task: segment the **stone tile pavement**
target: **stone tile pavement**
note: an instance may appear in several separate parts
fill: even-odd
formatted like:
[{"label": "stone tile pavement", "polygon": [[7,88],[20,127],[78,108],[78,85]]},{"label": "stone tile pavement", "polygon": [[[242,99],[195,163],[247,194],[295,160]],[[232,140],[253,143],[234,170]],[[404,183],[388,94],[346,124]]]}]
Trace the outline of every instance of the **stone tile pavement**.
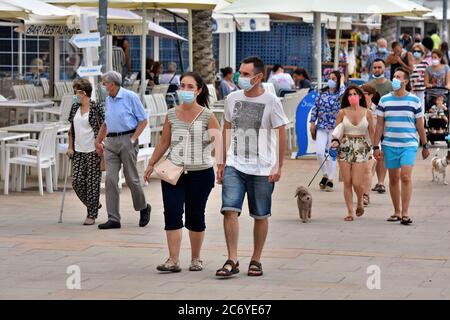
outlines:
[{"label": "stone tile pavement", "polygon": [[[189,272],[190,250],[186,231],[181,256],[183,271],[177,274],[159,274],[154,267],[166,259],[167,253],[163,223],[160,181],[155,178],[144,190],[153,208],[150,225],[145,228],[138,228],[138,213],[133,211],[129,190],[125,187],[121,193],[122,229],[101,231],[96,226],[81,226],[86,212],[71,189],[67,193],[63,224],[57,224],[61,198],[61,192],[39,196],[35,188],[0,197],[0,299],[446,299],[450,298],[450,186],[431,184],[430,161],[419,160],[414,175],[414,191],[411,208],[411,215],[415,222],[411,227],[385,221],[392,211],[389,195],[371,194],[372,203],[363,217],[351,222],[343,221],[346,212],[342,192],[342,184],[338,183],[334,193],[320,193],[315,182],[311,189],[313,196],[313,222],[303,225],[298,217],[294,192],[297,185],[306,185],[318,166],[314,160],[287,160],[281,182],[276,185],[268,238],[262,262],[265,274],[262,278],[251,278],[245,275],[252,248],[252,221],[246,208],[240,219],[241,224],[239,246],[241,273],[232,279],[219,280],[214,277],[215,271],[226,261],[226,250],[222,226],[220,186],[214,188],[207,207],[207,231],[203,248],[204,272]],[[70,265],[79,265],[81,272],[81,290],[69,290],[65,284],[70,275],[65,272]],[[369,290],[366,284],[369,276],[367,267],[377,265],[381,272],[381,290]],[[98,222],[106,221],[106,211],[102,208]],[[101,198],[104,204],[104,193]]]}]

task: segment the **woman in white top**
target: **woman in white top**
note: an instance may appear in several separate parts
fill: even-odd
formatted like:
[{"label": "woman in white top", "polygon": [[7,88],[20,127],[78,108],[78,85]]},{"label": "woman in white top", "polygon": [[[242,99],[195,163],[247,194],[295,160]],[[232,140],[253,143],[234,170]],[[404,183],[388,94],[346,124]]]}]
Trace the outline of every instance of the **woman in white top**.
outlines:
[{"label": "woman in white top", "polygon": [[346,89],[341,101],[341,109],[337,117],[336,127],[333,133],[332,147],[340,147],[338,159],[344,182],[344,196],[348,212],[345,221],[353,221],[353,192],[352,187],[356,190],[357,202],[356,216],[362,216],[364,213],[363,196],[364,192],[364,173],[371,155],[371,147],[369,142],[373,140],[374,130],[372,112],[367,109],[366,101],[362,90],[358,86],[351,85]]},{"label": "woman in white top", "polygon": [[[209,92],[206,84],[197,73],[186,73],[181,78],[180,89],[178,93],[182,105],[169,110],[164,124],[161,139],[155,150],[144,174],[144,179],[148,181],[155,165],[163,156],[170,147],[167,159],[177,166],[184,166],[185,171],[174,186],[161,179],[164,208],[165,229],[168,243],[169,257],[164,263],[157,266],[157,270],[167,272],[177,272],[181,271],[179,260],[183,226],[188,229],[191,245],[191,260],[190,271],[201,271],[203,267],[200,253],[205,231],[205,208],[210,193],[215,183],[211,146],[212,142],[217,146],[216,150],[220,150],[221,135],[219,129],[219,124],[212,111],[208,109]],[[183,223],[183,212],[185,217],[185,222]]]},{"label": "woman in white top", "polygon": [[99,202],[100,192],[101,173],[100,166],[100,157],[96,154],[95,140],[104,121],[104,109],[102,104],[98,104],[94,101],[90,99],[92,91],[91,83],[86,79],[80,79],[73,83],[74,94],[72,108],[68,120],[71,125],[69,132],[69,144],[67,154],[72,160],[72,185],[74,190],[79,198],[87,208],[87,217],[83,225],[93,225],[98,215],[98,210],[101,206]]}]

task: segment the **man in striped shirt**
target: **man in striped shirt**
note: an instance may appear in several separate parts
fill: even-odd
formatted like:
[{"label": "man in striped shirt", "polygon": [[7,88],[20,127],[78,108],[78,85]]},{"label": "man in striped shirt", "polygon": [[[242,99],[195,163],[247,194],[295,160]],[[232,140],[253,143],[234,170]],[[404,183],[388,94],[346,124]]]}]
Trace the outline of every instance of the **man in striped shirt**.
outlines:
[{"label": "man in striped shirt", "polygon": [[[411,179],[413,167],[415,163],[417,150],[419,143],[417,133],[419,133],[422,148],[422,155],[425,160],[429,155],[426,133],[424,127],[424,115],[422,107],[420,103],[420,99],[408,92],[406,88],[410,80],[410,74],[404,69],[400,68],[395,71],[392,85],[394,91],[382,97],[377,109],[377,124],[375,138],[373,142],[374,156],[378,161],[384,157],[385,165],[389,172],[390,193],[394,208],[394,214],[387,221],[401,221],[405,226],[413,222],[409,217],[408,210],[412,192],[412,181]],[[382,152],[378,147],[382,134],[384,137],[382,143]]]}]

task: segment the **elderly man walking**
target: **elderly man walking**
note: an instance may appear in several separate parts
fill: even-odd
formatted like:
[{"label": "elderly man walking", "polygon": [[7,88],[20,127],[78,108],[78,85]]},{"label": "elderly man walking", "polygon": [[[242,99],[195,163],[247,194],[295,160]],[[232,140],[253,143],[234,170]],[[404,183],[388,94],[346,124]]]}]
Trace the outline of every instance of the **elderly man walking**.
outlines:
[{"label": "elderly man walking", "polygon": [[[105,153],[106,175],[106,201],[108,216],[108,222],[99,225],[99,229],[105,229],[120,228],[119,197],[119,190],[118,186],[119,174],[122,164],[126,182],[131,192],[135,211],[140,211],[140,217],[139,226],[144,228],[149,222],[150,218],[151,206],[147,204],[143,190],[141,186],[136,164],[137,155],[139,147],[138,138],[146,126],[148,125],[147,116],[139,97],[133,92],[121,87],[122,77],[120,73],[112,71],[106,73],[102,76],[103,84],[103,90],[107,91],[105,121],[102,126],[96,140],[96,150],[99,155]],[[107,137],[105,145],[102,141]]]}]

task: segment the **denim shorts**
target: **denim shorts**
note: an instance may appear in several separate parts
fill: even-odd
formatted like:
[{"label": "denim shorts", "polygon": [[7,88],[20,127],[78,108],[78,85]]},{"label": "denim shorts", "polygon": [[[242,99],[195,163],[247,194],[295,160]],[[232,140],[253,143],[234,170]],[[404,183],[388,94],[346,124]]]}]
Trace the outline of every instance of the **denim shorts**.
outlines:
[{"label": "denim shorts", "polygon": [[416,159],[417,147],[396,147],[382,146],[384,157],[385,167],[388,169],[397,169],[403,166],[414,166]]},{"label": "denim shorts", "polygon": [[222,203],[221,214],[228,211],[241,213],[245,195],[247,192],[247,197],[250,216],[256,219],[265,219],[271,216],[272,195],[274,188],[274,183],[269,181],[269,176],[263,176],[249,175],[241,172],[230,166],[226,166],[224,172],[222,184]]}]

